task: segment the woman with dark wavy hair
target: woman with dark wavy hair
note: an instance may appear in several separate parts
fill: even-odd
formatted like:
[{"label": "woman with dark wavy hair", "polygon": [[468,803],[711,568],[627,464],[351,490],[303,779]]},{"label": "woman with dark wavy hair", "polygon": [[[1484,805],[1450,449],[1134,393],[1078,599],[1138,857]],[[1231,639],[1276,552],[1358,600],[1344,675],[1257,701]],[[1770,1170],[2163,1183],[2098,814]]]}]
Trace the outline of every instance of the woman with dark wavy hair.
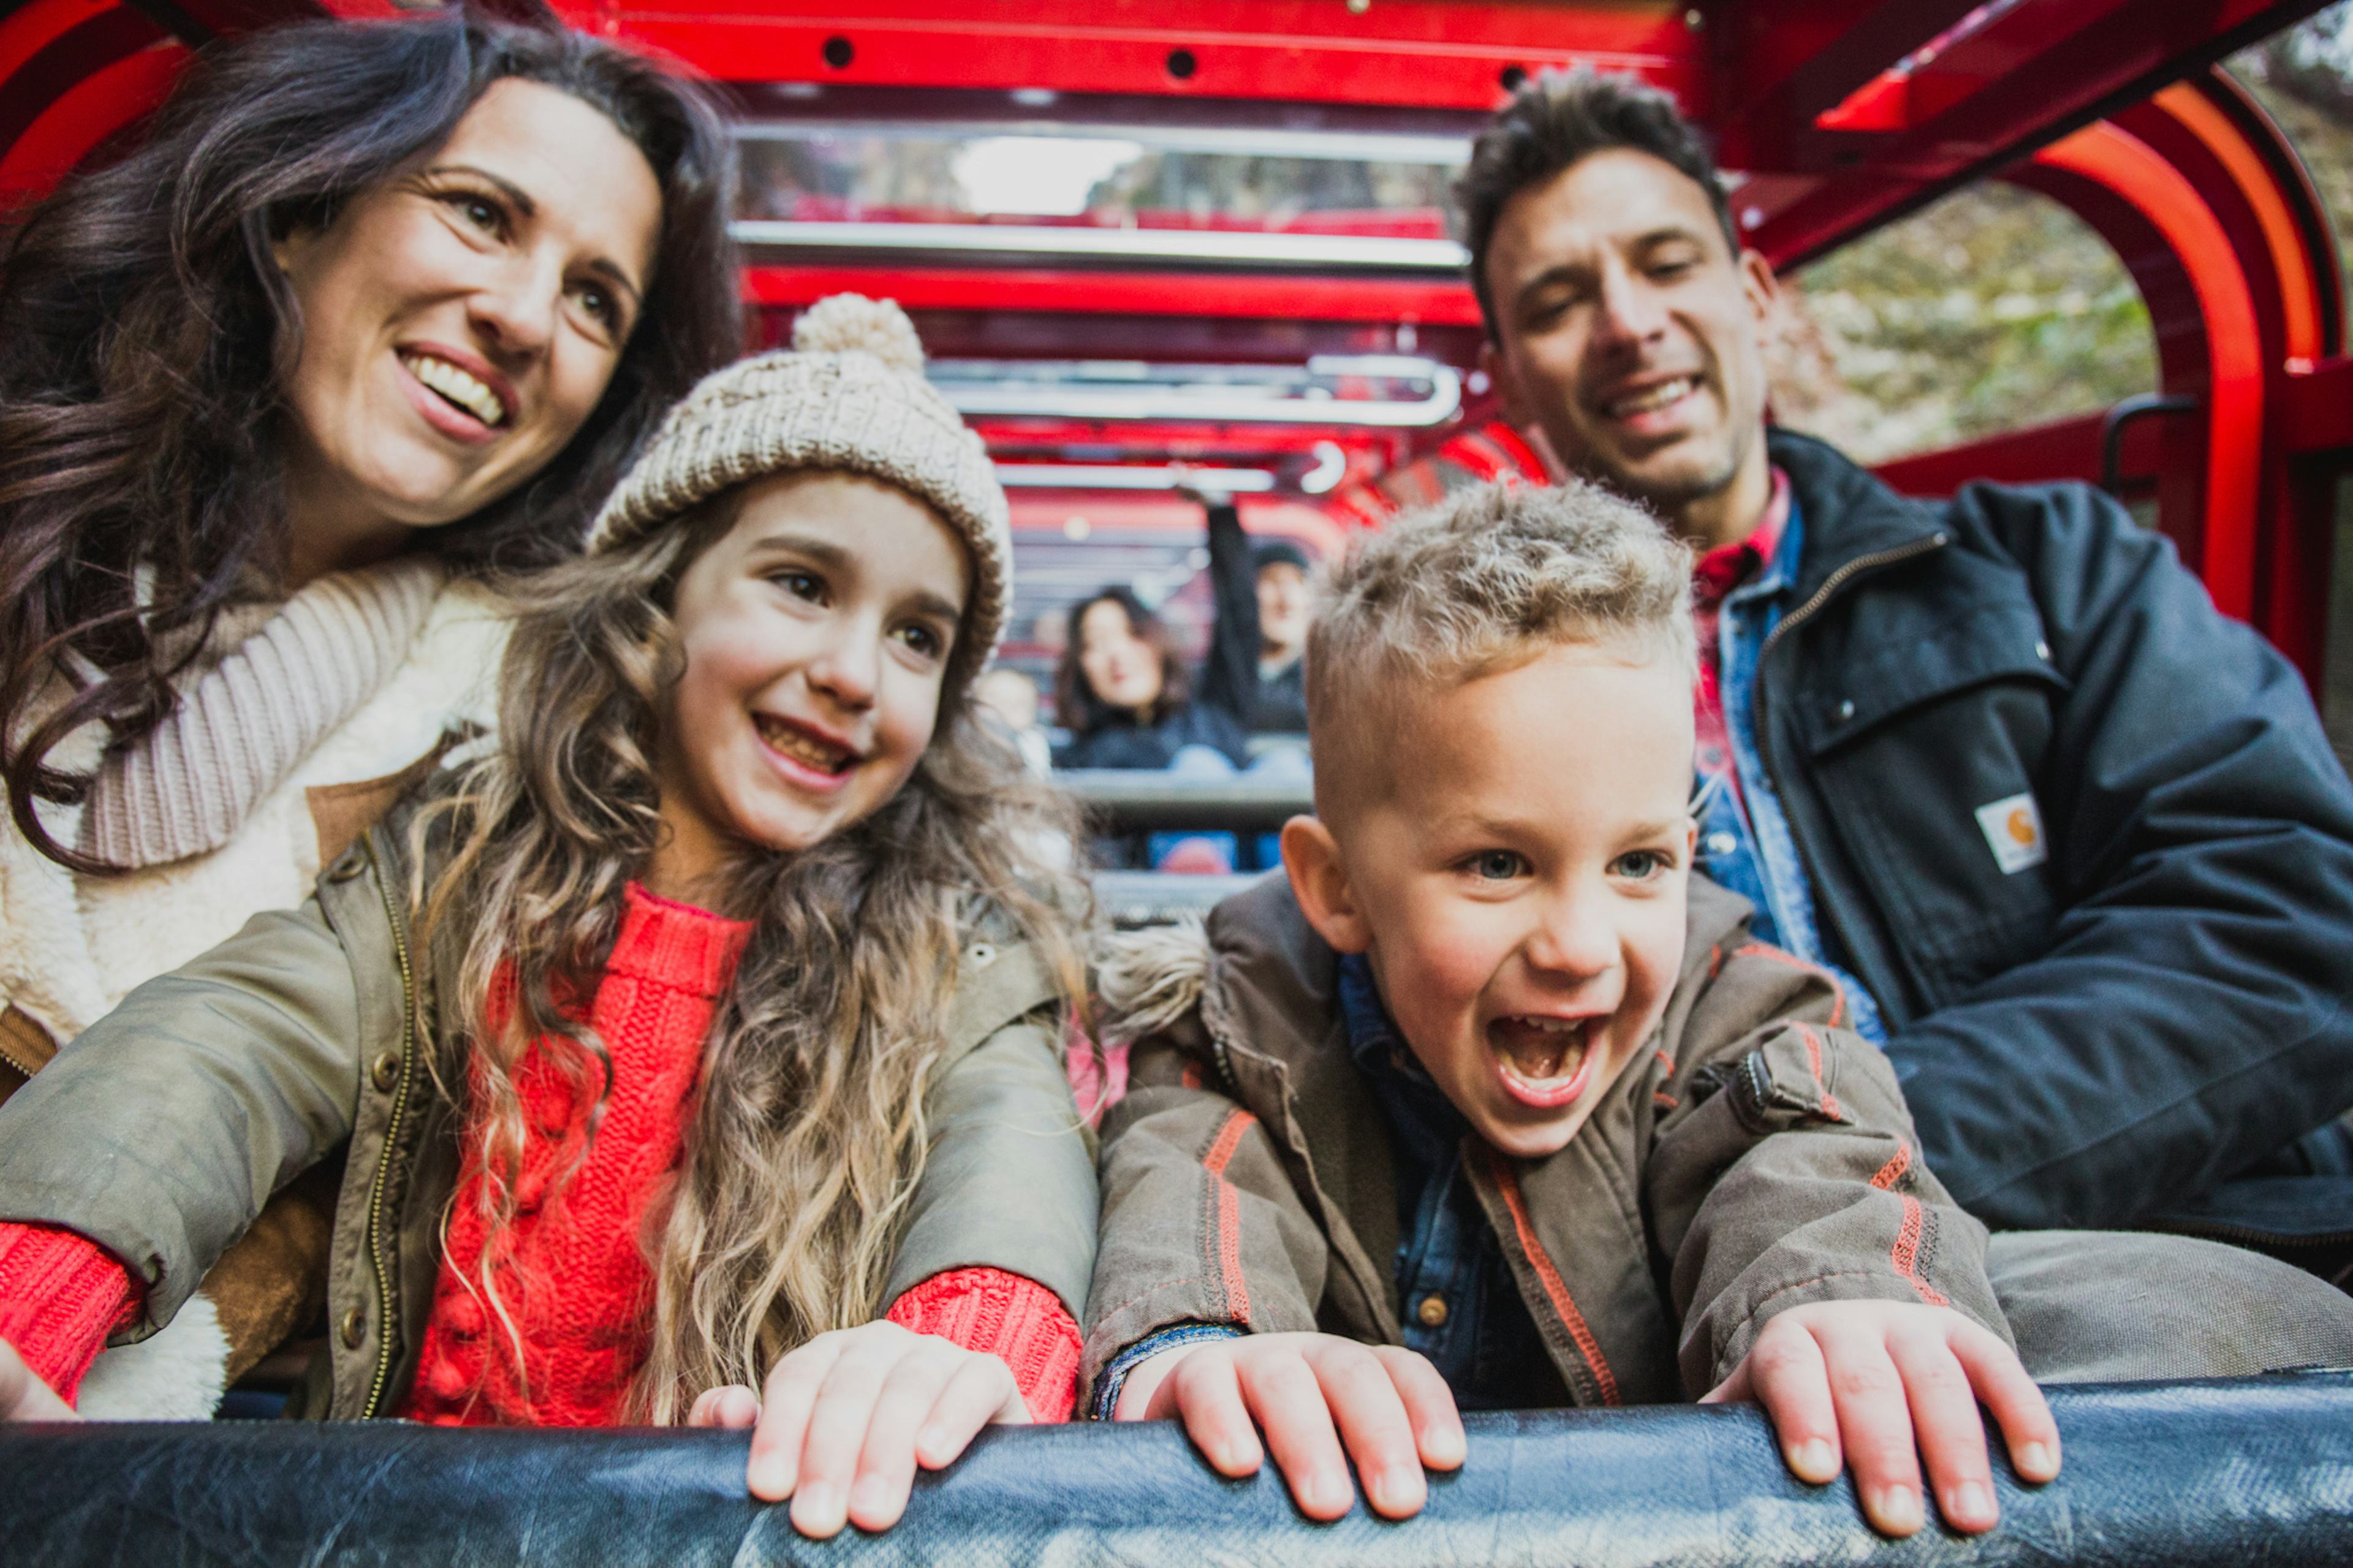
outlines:
[{"label": "woman with dark wavy hair", "polygon": [[[733,258],[726,235],[731,156],[720,121],[697,92],[618,47],[560,29],[456,17],[376,26],[320,22],[268,32],[201,58],[135,151],[24,214],[0,255],[0,761],[13,827],[0,830],[0,1098],[139,983],[215,945],[257,911],[298,904],[315,876],[459,729],[489,719],[505,623],[481,575],[566,554],[643,437],[675,397],[742,347]],[[325,1245],[324,1221],[281,1203],[209,1277],[211,1357],[181,1415],[297,1327],[309,1304],[286,1283]]]}]

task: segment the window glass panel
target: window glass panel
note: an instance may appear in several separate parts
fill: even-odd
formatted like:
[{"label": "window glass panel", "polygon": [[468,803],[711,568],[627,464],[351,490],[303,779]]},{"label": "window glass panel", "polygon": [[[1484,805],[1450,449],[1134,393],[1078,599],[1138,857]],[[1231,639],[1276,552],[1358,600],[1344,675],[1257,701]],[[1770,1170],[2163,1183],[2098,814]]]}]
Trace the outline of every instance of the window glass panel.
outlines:
[{"label": "window glass panel", "polygon": [[1059,134],[1007,134],[1002,128],[888,125],[845,129],[795,122],[751,122],[738,127],[744,176],[739,216],[766,220],[1059,223],[1103,226],[1204,227],[1428,238],[1445,237],[1448,181],[1467,153],[1467,142],[1450,136],[1078,127]]},{"label": "window glass panel", "polygon": [[2112,248],[2084,222],[2051,198],[2010,185],[1989,183],[1964,189],[1831,253],[1785,281],[1784,306],[1770,353],[1776,415],[1782,422],[1828,438],[1867,464],[1950,447],[2028,425],[2095,412],[2157,385],[2155,346],[2146,305]]}]

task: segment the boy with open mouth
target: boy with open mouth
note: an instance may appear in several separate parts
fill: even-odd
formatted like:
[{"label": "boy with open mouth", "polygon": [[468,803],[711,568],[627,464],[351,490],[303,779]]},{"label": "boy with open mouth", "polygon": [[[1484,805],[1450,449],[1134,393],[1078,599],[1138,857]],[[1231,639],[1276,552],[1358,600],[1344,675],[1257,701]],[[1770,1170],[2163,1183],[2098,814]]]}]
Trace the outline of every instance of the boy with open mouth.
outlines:
[{"label": "boy with open mouth", "polygon": [[2353,1360],[2353,1300],[2288,1266],[2207,1242],[2100,1233],[1986,1233],[1926,1170],[1893,1070],[1848,1025],[1853,1005],[1833,976],[1748,937],[1746,902],[1692,874],[1693,643],[1686,552],[1638,509],[1591,486],[1477,488],[1394,523],[1336,567],[1309,641],[1306,686],[1318,812],[1283,828],[1285,872],[1221,903],[1205,924],[1117,938],[1099,976],[1112,1036],[1132,1039],[1129,1092],[1103,1122],[1103,1206],[1082,1373],[1099,1417],[1181,1420],[1216,1469],[1249,1475],[1270,1449],[1303,1513],[1332,1520],[1351,1507],[1350,1459],[1375,1512],[1401,1519],[1422,1507],[1426,1470],[1465,1463],[1460,1409],[1752,1398],[1766,1405],[1792,1472],[1819,1484],[1851,1468],[1869,1522],[1891,1536],[1921,1530],[1931,1500],[1948,1529],[1982,1532],[1999,1519],[1979,1402],[1992,1413],[2020,1479],[2039,1485],[2059,1471],[2059,1436],[2035,1382],[2230,1375]]}]

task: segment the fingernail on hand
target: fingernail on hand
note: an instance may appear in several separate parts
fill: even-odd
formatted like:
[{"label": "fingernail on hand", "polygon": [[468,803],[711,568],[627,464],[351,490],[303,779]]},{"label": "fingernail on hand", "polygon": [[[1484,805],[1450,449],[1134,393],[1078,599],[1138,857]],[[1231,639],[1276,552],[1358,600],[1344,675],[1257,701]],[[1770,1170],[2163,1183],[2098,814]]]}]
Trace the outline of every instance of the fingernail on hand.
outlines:
[{"label": "fingernail on hand", "polygon": [[1422,1445],[1423,1458],[1430,1467],[1440,1468],[1456,1468],[1465,1461],[1467,1455],[1465,1436],[1460,1430],[1442,1429],[1425,1439]]},{"label": "fingernail on hand", "polygon": [[1830,1444],[1822,1438],[1813,1438],[1801,1443],[1789,1451],[1788,1461],[1792,1470],[1801,1479],[1816,1484],[1826,1484],[1836,1479],[1839,1468],[1836,1456]]},{"label": "fingernail on hand", "polygon": [[841,1493],[828,1482],[806,1482],[798,1489],[792,1503],[791,1519],[795,1528],[804,1534],[816,1538],[828,1537],[839,1531],[846,1520],[846,1502]]},{"label": "fingernail on hand", "polygon": [[887,1488],[881,1478],[870,1476],[860,1479],[853,1487],[850,1502],[851,1511],[865,1517],[873,1517],[882,1512],[887,1505]]},{"label": "fingernail on hand", "polygon": [[1899,1485],[1880,1491],[1873,1511],[1883,1529],[1894,1534],[1909,1534],[1917,1531],[1925,1522],[1924,1506],[1919,1493],[1911,1487]]},{"label": "fingernail on hand", "polygon": [[2013,1457],[2016,1468],[2023,1479],[2037,1481],[2047,1480],[2054,1476],[2058,1468],[2057,1460],[2050,1448],[2041,1442],[2031,1442],[2022,1446]]},{"label": "fingernail on hand", "polygon": [[1955,1489],[1947,1506],[1947,1516],[1957,1525],[1989,1525],[1994,1521],[1995,1506],[1991,1494],[1985,1485],[1972,1481]]}]

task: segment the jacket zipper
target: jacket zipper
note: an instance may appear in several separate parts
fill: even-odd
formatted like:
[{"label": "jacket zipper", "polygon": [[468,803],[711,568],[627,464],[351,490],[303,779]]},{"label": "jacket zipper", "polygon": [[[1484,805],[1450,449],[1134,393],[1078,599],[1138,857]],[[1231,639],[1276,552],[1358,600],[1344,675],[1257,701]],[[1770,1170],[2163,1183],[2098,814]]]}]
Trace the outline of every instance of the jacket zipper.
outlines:
[{"label": "jacket zipper", "polygon": [[27,1062],[10,1053],[4,1045],[0,1045],[0,1064],[13,1069],[29,1080],[41,1069],[40,1066]]},{"label": "jacket zipper", "polygon": [[[1839,566],[1804,603],[1780,620],[1758,651],[1757,683],[1757,735],[1767,778],[1776,798],[1786,798],[1788,793],[1777,766],[1767,712],[1767,696],[1764,676],[1768,658],[1786,634],[1818,613],[1830,600],[1859,577],[1943,549],[1950,545],[1950,532],[1940,529],[1930,534],[1888,549],[1856,557]],[[1858,951],[1835,904],[1817,895],[1814,900],[1817,912],[1827,921],[1850,956]],[[1812,887],[1824,887],[1820,869],[1800,842],[1796,845]]]},{"label": "jacket zipper", "polygon": [[389,1378],[395,1308],[392,1262],[385,1256],[384,1220],[392,1167],[397,1156],[397,1142],[412,1083],[416,1049],[415,980],[405,927],[372,842],[364,838],[386,911],[402,990],[401,1067],[386,1123],[377,1168],[371,1184],[366,1231],[366,1247],[376,1275],[379,1316],[377,1329],[379,1351],[368,1394],[359,1418],[372,1418],[377,1412]]}]

